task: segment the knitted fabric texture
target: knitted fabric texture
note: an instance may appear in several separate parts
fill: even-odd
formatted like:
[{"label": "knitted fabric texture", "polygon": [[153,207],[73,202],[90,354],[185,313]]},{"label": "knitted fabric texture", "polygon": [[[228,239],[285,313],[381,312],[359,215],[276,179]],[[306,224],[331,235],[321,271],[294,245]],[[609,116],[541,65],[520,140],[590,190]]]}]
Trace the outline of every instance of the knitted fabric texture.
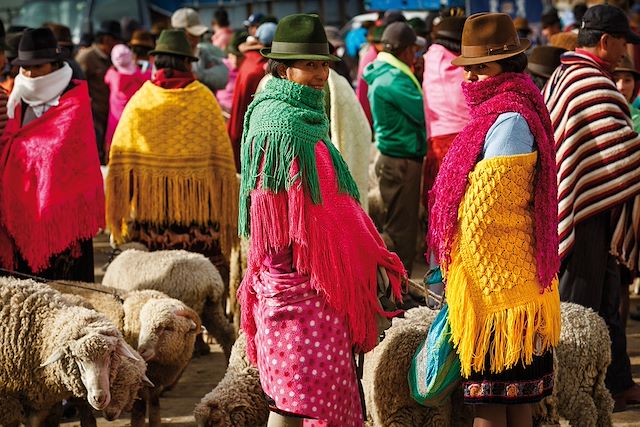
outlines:
[{"label": "knitted fabric texture", "polygon": [[530,154],[497,157],[480,161],[469,175],[469,184],[459,210],[460,227],[456,237],[446,278],[452,339],[460,358],[463,375],[468,377],[472,369],[481,372],[485,369],[485,354],[490,351],[491,372],[498,373],[519,363],[531,364],[534,353],[538,354],[557,344],[560,332],[560,305],[556,277],[551,283],[548,289],[541,294],[537,277],[533,214],[531,209],[537,156],[535,152]]},{"label": "knitted fabric texture", "polygon": [[121,243],[127,238],[127,221],[132,220],[165,226],[170,224],[207,226],[212,222],[219,223],[221,249],[228,255],[232,244],[237,238],[238,185],[233,162],[233,156],[221,111],[211,91],[199,82],[195,81],[182,89],[165,89],[148,82],[131,98],[124,111],[115,133],[110,153],[109,170],[106,182],[107,224],[116,242]]},{"label": "knitted fabric texture", "polygon": [[72,81],[75,86],[62,95],[58,105],[51,108],[39,118],[21,127],[22,112],[20,104],[16,108],[16,115],[8,124],[0,143],[0,259],[4,267],[13,268],[13,243],[34,272],[48,268],[51,256],[62,252],[79,239],[91,239],[104,224],[104,192],[93,128],[88,90],[85,81]]},{"label": "knitted fabric texture", "polygon": [[[256,292],[265,261],[270,255],[291,248],[293,255],[293,267],[297,275],[306,275],[311,285],[336,312],[347,319],[352,345],[365,352],[371,350],[377,343],[377,315],[390,317],[398,313],[385,313],[378,302],[376,273],[378,265],[385,268],[389,276],[391,289],[395,298],[401,300],[400,285],[406,278],[406,273],[397,255],[388,251],[371,220],[351,195],[340,192],[333,157],[329,144],[317,142],[312,153],[323,203],[315,203],[308,191],[299,181],[285,192],[257,189],[251,192],[251,233],[250,246],[247,258],[248,267],[238,294],[242,309],[242,328],[247,335],[247,354],[251,360],[256,361],[255,336],[257,332],[254,310],[258,303]],[[300,175],[300,170],[296,159],[288,175],[291,179]]]},{"label": "knitted fabric texture", "polygon": [[[249,206],[251,191],[259,187],[276,192],[288,190],[295,184],[301,183],[315,204],[322,203],[314,152],[316,143],[320,140],[328,148],[336,174],[339,190],[352,196],[356,200],[360,199],[358,190],[346,164],[329,138],[329,122],[325,112],[324,101],[324,92],[283,79],[273,78],[267,82],[263,91],[256,95],[245,116],[241,153],[241,181],[239,215],[239,233],[243,236],[249,236],[250,222]],[[295,159],[299,164],[299,172],[291,177],[290,172]]]},{"label": "knitted fabric texture", "polygon": [[451,259],[451,247],[458,228],[458,209],[466,188],[468,175],[478,160],[487,132],[501,113],[516,112],[524,117],[534,137],[539,154],[534,190],[534,208],[537,274],[541,289],[549,287],[559,268],[557,225],[557,192],[554,141],[550,120],[540,92],[527,75],[520,73],[503,73],[485,80],[471,83],[463,83],[462,87],[470,112],[471,121],[458,135],[447,153],[429,196],[430,212],[428,242],[430,250],[434,251],[441,265],[446,269]]}]

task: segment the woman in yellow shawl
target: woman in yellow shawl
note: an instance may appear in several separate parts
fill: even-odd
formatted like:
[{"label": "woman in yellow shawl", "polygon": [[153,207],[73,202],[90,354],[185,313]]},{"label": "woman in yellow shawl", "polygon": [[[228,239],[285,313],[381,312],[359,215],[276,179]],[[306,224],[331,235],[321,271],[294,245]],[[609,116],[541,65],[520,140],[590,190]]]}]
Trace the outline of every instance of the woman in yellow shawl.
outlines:
[{"label": "woman in yellow shawl", "polygon": [[183,31],[166,29],[160,36],[155,50],[150,53],[155,57],[153,77],[136,92],[127,105],[115,132],[110,154],[106,193],[107,207],[107,225],[116,244],[132,241],[142,242],[151,250],[168,249],[183,249],[204,254],[221,270],[222,278],[228,277],[228,258],[231,246],[237,235],[238,186],[232,153],[221,110],[212,92],[192,76],[190,64],[194,59]]}]

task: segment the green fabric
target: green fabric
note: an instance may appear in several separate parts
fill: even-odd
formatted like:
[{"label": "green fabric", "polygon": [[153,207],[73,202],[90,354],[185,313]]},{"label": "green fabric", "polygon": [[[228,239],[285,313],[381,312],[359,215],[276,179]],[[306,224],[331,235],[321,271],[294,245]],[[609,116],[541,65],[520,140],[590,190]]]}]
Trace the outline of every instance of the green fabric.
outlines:
[{"label": "green fabric", "polygon": [[634,130],[639,133],[640,133],[640,109],[636,107],[632,104],[630,102],[629,106]]},{"label": "green fabric", "polygon": [[[272,78],[266,84],[262,92],[258,93],[248,108],[245,116],[241,150],[241,179],[239,217],[239,234],[247,237],[250,233],[250,192],[257,188],[258,178],[262,181],[261,188],[277,192],[286,191],[297,182],[302,182],[313,203],[318,204],[322,203],[315,156],[315,146],[318,141],[322,141],[330,152],[338,183],[339,190],[350,195],[357,201],[359,197],[358,189],[342,157],[329,138],[329,121],[325,112],[325,103],[324,92],[280,78]],[[296,158],[299,162],[300,170],[296,176],[290,176],[291,165]]]},{"label": "green fabric", "polygon": [[378,59],[366,66],[363,77],[368,84],[368,97],[374,122],[374,131],[378,149],[385,155],[400,158],[414,158],[423,157],[426,152],[426,131],[423,98],[421,91],[417,90],[415,83],[406,73],[385,61]]},{"label": "green fabric", "polygon": [[411,79],[420,93],[420,94],[424,94],[421,86],[414,74],[408,65],[401,61],[393,55],[387,52],[380,52],[377,57],[377,60],[388,63],[390,65],[398,69]]},{"label": "green fabric", "polygon": [[413,398],[422,405],[433,407],[441,405],[444,401],[457,386],[461,378],[461,366],[460,361],[450,340],[451,330],[448,320],[448,305],[444,305],[434,320],[425,339],[418,348],[412,360],[408,376],[410,391]]}]

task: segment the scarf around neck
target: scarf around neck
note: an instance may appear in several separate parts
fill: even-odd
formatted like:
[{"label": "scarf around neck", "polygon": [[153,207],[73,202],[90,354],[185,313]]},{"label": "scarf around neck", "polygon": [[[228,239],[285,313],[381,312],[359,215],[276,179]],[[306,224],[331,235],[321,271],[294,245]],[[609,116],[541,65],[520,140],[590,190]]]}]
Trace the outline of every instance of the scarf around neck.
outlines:
[{"label": "scarf around neck", "polygon": [[[241,148],[241,179],[239,217],[239,232],[243,237],[250,234],[250,221],[249,208],[251,191],[259,188],[279,192],[287,190],[300,181],[314,203],[319,205],[322,201],[316,166],[315,145],[321,140],[330,152],[338,183],[339,191],[350,194],[354,199],[359,200],[358,190],[345,162],[329,138],[329,121],[325,112],[324,92],[280,78],[272,78],[266,84],[263,91],[256,95],[245,115]],[[295,159],[299,164],[299,172],[291,176],[290,172]]]},{"label": "scarf around neck", "polygon": [[167,89],[178,89],[186,87],[196,79],[192,72],[182,72],[177,70],[167,69],[163,69],[155,70],[152,81],[157,86]]},{"label": "scarf around neck", "polygon": [[32,108],[44,105],[54,106],[58,106],[60,96],[64,90],[70,83],[72,76],[72,70],[65,61],[61,68],[43,76],[32,78],[24,76],[21,71],[16,76],[13,89],[10,95],[7,105],[7,113],[9,118],[14,118],[16,107],[22,100]]},{"label": "scarf around neck", "polygon": [[444,160],[429,196],[430,209],[428,243],[430,250],[434,251],[441,265],[448,266],[451,260],[450,251],[458,226],[458,209],[467,187],[467,178],[477,162],[488,131],[500,114],[507,112],[516,112],[524,117],[534,137],[539,154],[534,193],[534,220],[537,272],[542,290],[549,287],[559,268],[557,225],[557,190],[554,139],[550,119],[540,92],[528,76],[522,73],[503,73],[487,80],[461,84],[466,101],[470,108],[470,121],[454,140]]}]

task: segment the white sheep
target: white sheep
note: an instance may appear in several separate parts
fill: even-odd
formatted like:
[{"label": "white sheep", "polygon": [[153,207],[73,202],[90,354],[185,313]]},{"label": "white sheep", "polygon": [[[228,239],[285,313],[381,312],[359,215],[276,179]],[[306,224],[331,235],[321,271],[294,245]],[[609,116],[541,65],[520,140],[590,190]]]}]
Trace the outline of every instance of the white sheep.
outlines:
[{"label": "white sheep", "polygon": [[199,427],[254,427],[266,425],[269,412],[265,395],[261,387],[258,370],[255,366],[251,365],[246,356],[246,336],[241,332],[233,347],[227,370],[223,378],[212,391],[204,396],[194,410],[194,417]]},{"label": "white sheep", "polygon": [[42,424],[51,407],[57,402],[72,397],[84,397],[95,409],[102,410],[110,404],[110,382],[121,361],[119,355],[139,361],[138,356],[129,349],[117,328],[103,315],[95,311],[72,305],[57,292],[45,285],[29,280],[21,280],[0,276],[0,397],[6,403],[17,397],[22,404],[26,425],[37,426]]},{"label": "white sheep", "polygon": [[[70,293],[104,314],[119,326],[127,342],[136,348],[147,363],[146,370],[146,379],[152,381],[140,393],[140,399],[133,403],[131,421],[132,427],[143,426],[148,411],[150,427],[160,426],[160,416],[159,397],[162,392],[177,382],[191,359],[196,335],[200,330],[200,320],[196,312],[177,299],[171,298],[159,291],[149,290],[126,292],[94,284],[75,282],[53,282],[49,285],[60,291]],[[113,407],[112,412],[123,408]]]},{"label": "white sheep", "polygon": [[173,298],[179,299],[200,315],[203,325],[221,346],[228,360],[235,337],[233,325],[227,319],[224,309],[224,284],[219,272],[207,258],[200,254],[179,250],[147,252],[129,249],[124,251],[114,259],[107,269],[102,283],[107,286],[130,291],[146,289],[158,290]]},{"label": "white sheep", "polygon": [[[592,426],[611,425],[612,400],[604,384],[604,379],[610,360],[610,342],[607,328],[603,320],[590,309],[572,303],[561,303],[562,326],[560,340],[554,355],[555,378],[553,395],[541,402],[537,411],[538,423],[557,424],[557,413],[576,426]],[[426,408],[414,402],[410,396],[407,380],[409,364],[418,346],[426,336],[427,331],[437,312],[425,307],[420,307],[408,311],[403,319],[394,319],[392,327],[386,331],[386,337],[374,350],[366,355],[363,382],[368,410],[374,426],[442,426],[469,423],[471,416],[468,405],[462,405],[462,395],[459,390],[439,408]]]}]

